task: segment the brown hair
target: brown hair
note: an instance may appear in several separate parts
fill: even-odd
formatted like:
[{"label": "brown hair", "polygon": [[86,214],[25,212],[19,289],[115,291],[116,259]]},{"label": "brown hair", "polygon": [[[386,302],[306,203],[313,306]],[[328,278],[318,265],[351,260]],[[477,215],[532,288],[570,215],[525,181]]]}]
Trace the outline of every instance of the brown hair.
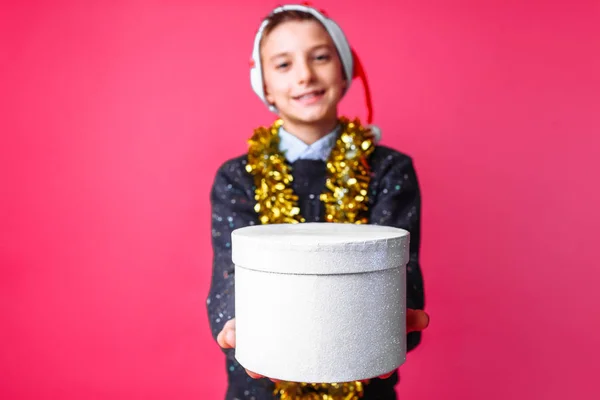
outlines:
[{"label": "brown hair", "polygon": [[263,31],[263,38],[270,34],[277,26],[285,22],[292,21],[315,21],[320,22],[316,17],[309,13],[303,11],[291,10],[287,10],[281,12],[275,13],[271,13],[266,19],[268,22]]}]

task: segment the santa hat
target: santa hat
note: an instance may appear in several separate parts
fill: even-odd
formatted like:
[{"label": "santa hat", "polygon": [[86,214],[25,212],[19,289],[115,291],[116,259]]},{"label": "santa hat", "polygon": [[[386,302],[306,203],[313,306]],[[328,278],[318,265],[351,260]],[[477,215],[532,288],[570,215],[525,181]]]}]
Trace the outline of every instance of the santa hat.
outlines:
[{"label": "santa hat", "polygon": [[[339,55],[347,82],[346,88],[344,94],[349,88],[354,78],[358,78],[362,80],[367,111],[367,122],[377,141],[381,138],[381,133],[380,129],[372,124],[373,114],[371,95],[365,72],[359,59],[355,51],[351,48],[345,35],[339,25],[334,21],[326,16],[324,12],[311,7],[307,2],[303,4],[294,4],[279,6],[272,11],[271,15],[286,11],[298,11],[307,13],[315,17],[324,27],[332,39]],[[261,24],[255,38],[252,55],[250,76],[252,88],[258,96],[269,108],[272,112],[277,113],[276,107],[268,102],[265,95],[260,53],[260,45],[263,35],[264,30],[269,23],[268,17]]]}]

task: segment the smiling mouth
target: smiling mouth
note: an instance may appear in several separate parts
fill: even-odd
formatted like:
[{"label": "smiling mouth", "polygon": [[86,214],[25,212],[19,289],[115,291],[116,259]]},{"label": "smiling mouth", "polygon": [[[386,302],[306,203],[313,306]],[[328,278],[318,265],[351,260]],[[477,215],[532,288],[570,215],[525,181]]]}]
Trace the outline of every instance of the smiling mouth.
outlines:
[{"label": "smiling mouth", "polygon": [[294,100],[303,101],[308,101],[315,100],[319,98],[324,95],[325,91],[326,90],[317,90],[309,92],[308,92],[302,95],[293,97]]}]

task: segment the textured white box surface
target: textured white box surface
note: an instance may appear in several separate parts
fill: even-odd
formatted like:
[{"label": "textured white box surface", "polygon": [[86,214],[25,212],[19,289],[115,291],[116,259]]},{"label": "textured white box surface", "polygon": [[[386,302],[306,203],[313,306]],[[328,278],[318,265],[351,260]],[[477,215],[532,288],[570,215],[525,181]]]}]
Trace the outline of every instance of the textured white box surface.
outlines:
[{"label": "textured white box surface", "polygon": [[409,233],[400,229],[370,225],[317,223],[252,226],[235,230],[232,236],[233,261],[235,266],[236,358],[244,368],[268,377],[289,381],[304,382],[343,382],[371,378],[394,370],[405,361],[406,349],[405,305],[405,267],[408,260]]}]

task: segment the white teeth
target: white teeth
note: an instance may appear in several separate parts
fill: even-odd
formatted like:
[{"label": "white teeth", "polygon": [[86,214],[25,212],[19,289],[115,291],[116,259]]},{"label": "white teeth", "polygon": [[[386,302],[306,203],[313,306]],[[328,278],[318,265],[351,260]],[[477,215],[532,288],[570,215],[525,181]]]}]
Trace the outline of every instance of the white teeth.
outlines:
[{"label": "white teeth", "polygon": [[309,99],[315,97],[321,93],[322,92],[313,92],[297,97],[298,101],[299,100]]}]

